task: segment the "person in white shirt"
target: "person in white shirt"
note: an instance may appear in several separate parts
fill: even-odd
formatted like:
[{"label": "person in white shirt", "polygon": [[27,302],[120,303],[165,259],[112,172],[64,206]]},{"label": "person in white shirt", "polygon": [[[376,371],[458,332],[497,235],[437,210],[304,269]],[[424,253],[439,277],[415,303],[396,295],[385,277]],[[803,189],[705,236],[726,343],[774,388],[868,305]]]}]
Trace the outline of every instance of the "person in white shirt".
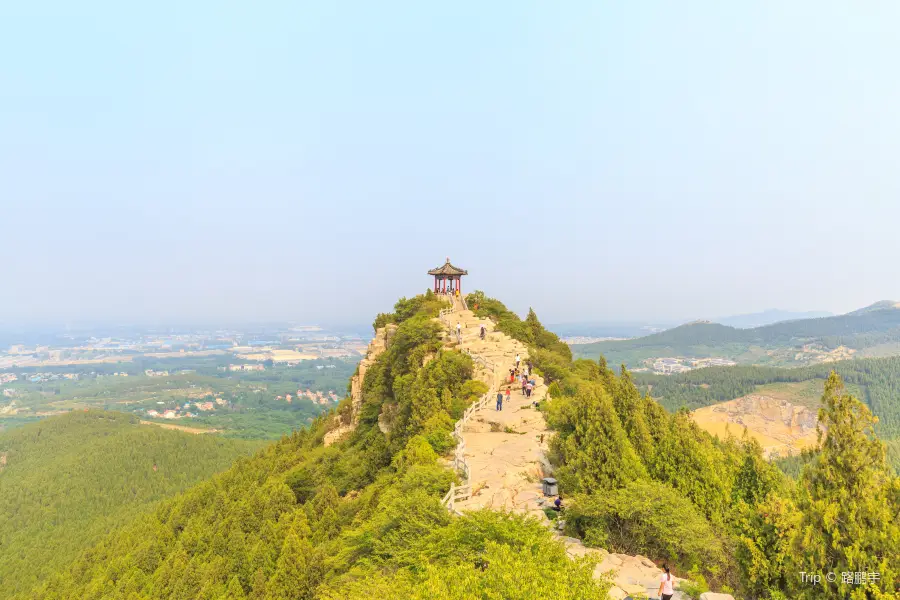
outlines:
[{"label": "person in white shirt", "polygon": [[668,564],[663,566],[665,572],[660,575],[660,586],[658,592],[662,600],[671,600],[674,594],[673,581]]}]

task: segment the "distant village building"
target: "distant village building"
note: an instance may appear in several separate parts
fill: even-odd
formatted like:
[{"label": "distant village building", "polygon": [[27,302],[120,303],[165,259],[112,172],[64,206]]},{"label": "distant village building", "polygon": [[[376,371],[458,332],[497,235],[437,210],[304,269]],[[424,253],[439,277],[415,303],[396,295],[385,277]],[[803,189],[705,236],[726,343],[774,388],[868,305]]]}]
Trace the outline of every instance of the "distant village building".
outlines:
[{"label": "distant village building", "polygon": [[233,372],[242,371],[265,371],[265,366],[261,364],[232,364],[228,366],[228,370]]}]

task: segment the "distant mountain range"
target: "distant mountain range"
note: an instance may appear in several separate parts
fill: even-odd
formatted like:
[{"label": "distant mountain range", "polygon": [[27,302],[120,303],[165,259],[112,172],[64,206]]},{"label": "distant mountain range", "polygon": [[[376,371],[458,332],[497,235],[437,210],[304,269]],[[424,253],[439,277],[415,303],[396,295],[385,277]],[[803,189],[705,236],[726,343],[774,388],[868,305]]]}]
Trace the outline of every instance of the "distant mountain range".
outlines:
[{"label": "distant mountain range", "polygon": [[785,321],[828,317],[833,316],[833,313],[822,311],[811,311],[801,312],[789,311],[778,309],[768,309],[760,312],[726,317],[714,320],[720,324],[737,328],[754,328]]},{"label": "distant mountain range", "polygon": [[[579,322],[549,325],[548,328],[558,335],[565,337],[579,336],[592,337],[625,338],[642,337],[670,329],[679,325],[678,321],[610,321],[608,322]],[[758,327],[784,321],[826,317],[832,316],[833,313],[822,311],[808,311],[802,312],[777,309],[768,309],[757,313],[734,315],[711,320],[716,323],[742,329]]]},{"label": "distant mountain range", "polygon": [[[639,338],[573,346],[576,355],[595,358],[601,353],[615,364],[623,362],[633,367],[648,358],[668,356],[697,357],[726,357],[745,364],[806,364],[849,357],[853,353],[872,348],[878,350],[864,355],[872,356],[900,354],[900,307],[894,301],[883,301],[844,315],[781,321],[757,327],[741,328],[708,321],[698,321]],[[845,349],[842,356],[829,354],[840,348]]]},{"label": "distant mountain range", "polygon": [[677,324],[670,322],[657,322],[653,323],[645,322],[582,322],[551,325],[547,328],[563,338],[577,336],[603,338],[632,338],[645,336],[669,329]]}]

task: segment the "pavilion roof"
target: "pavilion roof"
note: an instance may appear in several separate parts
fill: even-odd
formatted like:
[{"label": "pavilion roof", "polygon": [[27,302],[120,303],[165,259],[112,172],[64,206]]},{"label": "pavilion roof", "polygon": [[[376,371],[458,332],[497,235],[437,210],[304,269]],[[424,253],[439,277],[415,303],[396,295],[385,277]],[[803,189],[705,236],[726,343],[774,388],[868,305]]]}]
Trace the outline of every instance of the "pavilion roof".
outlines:
[{"label": "pavilion roof", "polygon": [[428,271],[428,275],[468,275],[467,270],[461,269],[454,266],[450,262],[448,257],[445,264],[440,267]]}]

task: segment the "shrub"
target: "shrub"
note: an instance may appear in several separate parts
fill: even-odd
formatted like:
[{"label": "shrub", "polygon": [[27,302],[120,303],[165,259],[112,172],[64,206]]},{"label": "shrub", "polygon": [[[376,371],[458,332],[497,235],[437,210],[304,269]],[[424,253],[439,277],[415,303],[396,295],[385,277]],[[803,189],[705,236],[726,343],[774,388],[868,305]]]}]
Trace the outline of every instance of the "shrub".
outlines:
[{"label": "shrub", "polygon": [[678,566],[681,573],[696,568],[704,575],[719,580],[730,560],[720,535],[689,500],[668,486],[639,479],[621,489],[607,493],[578,496],[567,510],[566,526],[569,533],[584,538],[586,542],[604,541],[609,550],[632,554],[642,553]]}]

